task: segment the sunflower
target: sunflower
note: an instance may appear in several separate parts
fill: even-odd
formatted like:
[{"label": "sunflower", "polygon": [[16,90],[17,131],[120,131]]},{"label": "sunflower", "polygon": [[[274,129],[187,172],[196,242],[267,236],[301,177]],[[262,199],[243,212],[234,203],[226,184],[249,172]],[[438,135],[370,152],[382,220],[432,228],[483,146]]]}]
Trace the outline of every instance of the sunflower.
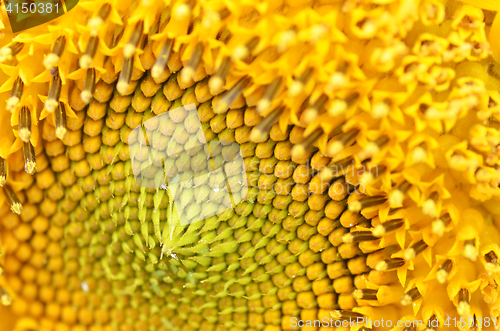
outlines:
[{"label": "sunflower", "polygon": [[446,328],[476,331],[500,327],[500,248],[500,17],[498,0],[164,0],[81,0],[76,7],[48,23],[16,33],[10,32],[6,12],[2,11],[0,53],[0,329],[17,331],[180,330],[362,330],[433,331]]}]

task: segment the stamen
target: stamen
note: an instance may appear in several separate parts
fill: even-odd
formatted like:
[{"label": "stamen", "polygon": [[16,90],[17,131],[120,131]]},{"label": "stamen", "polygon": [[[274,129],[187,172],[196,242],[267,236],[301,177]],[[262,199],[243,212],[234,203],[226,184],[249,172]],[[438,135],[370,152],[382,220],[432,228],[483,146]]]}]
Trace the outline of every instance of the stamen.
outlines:
[{"label": "stamen", "polygon": [[464,241],[463,256],[470,260],[474,262],[477,260],[478,252],[475,244],[475,240],[473,239]]},{"label": "stamen", "polygon": [[425,144],[421,144],[421,145],[415,147],[412,152],[412,159],[414,163],[420,163],[425,162],[425,161],[427,157],[427,152],[425,146]]},{"label": "stamen", "polygon": [[272,101],[276,95],[281,85],[282,81],[283,80],[281,76],[276,78],[275,78],[272,83],[267,86],[265,90],[261,100],[258,101],[257,108],[256,107],[258,113],[261,114],[267,110],[268,110],[271,105]]},{"label": "stamen", "polygon": [[172,14],[175,19],[178,20],[185,20],[189,18],[191,14],[192,7],[193,6],[188,3],[180,3],[173,12]]},{"label": "stamen", "polygon": [[408,306],[412,304],[412,303],[422,297],[420,293],[416,287],[414,287],[406,293],[403,296],[401,300],[401,305],[406,306]]},{"label": "stamen", "polygon": [[29,142],[29,141],[31,137],[31,115],[29,109],[26,107],[22,107],[22,108],[19,113],[19,135],[20,139],[24,142]]},{"label": "stamen", "polygon": [[226,27],[219,31],[216,38],[217,40],[227,45],[233,36],[233,35],[230,30]]},{"label": "stamen", "polygon": [[289,47],[293,45],[297,38],[297,28],[296,26],[292,26],[291,28],[286,31],[282,32],[279,37],[279,39],[276,46],[278,52],[281,53],[285,52]]},{"label": "stamen", "polygon": [[352,106],[359,97],[359,93],[354,93],[350,95],[344,100],[338,99],[333,100],[331,107],[328,109],[328,113],[332,116],[337,116],[341,115],[348,109]]},{"label": "stamen", "polygon": [[22,205],[18,197],[15,193],[10,186],[4,186],[3,188],[7,201],[9,204],[11,211],[18,215],[20,215],[23,209]]},{"label": "stamen", "polygon": [[309,80],[312,76],[313,72],[313,68],[307,68],[299,77],[299,78],[294,81],[291,85],[288,90],[290,95],[292,97],[296,96],[302,92],[305,86]]},{"label": "stamen", "polygon": [[240,45],[235,48],[231,56],[234,61],[239,60],[243,60],[250,56],[250,55],[252,51],[257,45],[259,43],[260,39],[259,37],[255,37],[249,41],[246,45]]},{"label": "stamen", "polygon": [[355,320],[358,318],[362,318],[363,316],[362,314],[358,313],[348,310],[336,310],[330,313],[330,314],[333,319],[342,320]]},{"label": "stamen", "polygon": [[399,185],[397,189],[394,190],[389,193],[389,206],[393,208],[402,206],[405,196],[405,194],[411,186],[407,181],[405,181]]},{"label": "stamen", "polygon": [[469,291],[463,288],[459,291],[458,296],[458,300],[457,311],[460,316],[470,316],[471,314],[471,307],[469,301]]},{"label": "stamen", "polygon": [[391,231],[393,231],[399,228],[404,224],[404,220],[402,219],[396,219],[378,225],[374,228],[373,233],[374,236],[378,237],[382,237],[387,233]]},{"label": "stamen", "polygon": [[93,96],[93,92],[95,88],[95,70],[94,68],[90,68],[88,69],[87,70],[86,75],[84,79],[83,88],[80,94],[81,99],[85,104],[89,104],[92,99]]},{"label": "stamen", "polygon": [[67,132],[67,128],[66,115],[65,105],[62,103],[60,103],[58,109],[55,113],[55,130],[56,136],[58,139],[63,140]]},{"label": "stamen", "polygon": [[51,52],[44,58],[43,63],[46,69],[50,69],[57,66],[61,56],[64,50],[66,42],[66,37],[64,36],[60,36],[56,41],[53,46]]},{"label": "stamen", "polygon": [[89,20],[88,23],[88,27],[90,28],[92,36],[96,36],[100,28],[106,19],[109,15],[111,10],[111,6],[109,3],[105,3],[100,9],[97,15]]},{"label": "stamen", "polygon": [[212,76],[209,80],[209,88],[212,95],[216,95],[220,93],[222,90],[228,73],[230,68],[231,62],[229,56],[222,61],[222,62],[215,75]]},{"label": "stamen", "polygon": [[250,77],[245,77],[239,80],[237,84],[222,95],[218,102],[215,106],[213,110],[217,114],[225,113],[228,109],[232,102],[238,98],[241,94],[246,86],[250,83],[251,79]]},{"label": "stamen", "polygon": [[337,89],[346,87],[349,81],[349,79],[347,76],[347,70],[349,69],[349,65],[347,62],[343,62],[338,65],[336,72],[332,74],[327,85],[327,88],[332,91],[337,90]]},{"label": "stamen", "polygon": [[392,208],[389,210],[389,214],[387,215],[393,215],[398,211],[404,209],[401,207],[399,208]]},{"label": "stamen", "polygon": [[281,106],[262,119],[262,121],[257,124],[252,130],[249,137],[250,141],[257,143],[264,142],[267,138],[270,131],[272,127],[279,119],[285,107]]},{"label": "stamen", "polygon": [[431,217],[436,217],[437,215],[437,208],[436,203],[438,198],[438,194],[437,192],[433,192],[429,197],[429,198],[425,200],[423,205],[422,208],[422,212],[426,215],[430,216]]},{"label": "stamen", "polygon": [[154,79],[158,79],[161,77],[165,70],[172,53],[173,43],[173,39],[168,39],[163,46],[151,70],[151,74],[153,78]]},{"label": "stamen", "polygon": [[471,329],[470,330],[474,331],[478,331],[480,330],[479,325],[476,314],[474,313],[471,318],[472,318],[472,320],[470,324],[468,324],[473,326],[469,328]]},{"label": "stamen", "polygon": [[486,262],[494,265],[498,265],[498,258],[495,252],[491,251],[484,255],[484,257]]},{"label": "stamen", "polygon": [[354,160],[352,157],[348,157],[344,159],[338,161],[333,164],[330,165],[330,167],[335,169],[336,168],[342,168],[342,167],[346,168],[354,162]]},{"label": "stamen", "polygon": [[15,109],[19,104],[23,92],[24,84],[21,78],[19,76],[14,83],[13,87],[11,91],[9,99],[7,100],[7,104],[6,109],[13,113]]},{"label": "stamen", "polygon": [[377,300],[377,292],[379,291],[372,289],[357,289],[353,292],[352,296],[356,299],[369,300]]},{"label": "stamen", "polygon": [[353,157],[348,157],[346,158],[338,161],[330,165],[326,168],[324,169],[327,169],[327,176],[325,177],[331,178],[333,179],[336,175],[338,173],[339,169],[346,169],[351,165],[355,162],[354,161]]},{"label": "stamen", "polygon": [[441,218],[436,220],[432,222],[432,232],[436,235],[440,237],[443,236],[444,232],[451,221],[451,218],[449,214],[444,214]]},{"label": "stamen", "polygon": [[307,125],[314,121],[317,117],[318,117],[319,113],[324,106],[328,100],[328,96],[323,94],[309,107],[307,107],[301,115],[300,121],[304,123],[303,124]]},{"label": "stamen", "polygon": [[437,280],[440,284],[444,284],[447,281],[449,273],[453,266],[453,262],[452,261],[448,259],[440,266],[436,274],[436,278]]},{"label": "stamen", "polygon": [[198,43],[192,54],[186,67],[182,70],[181,75],[181,80],[185,83],[189,82],[194,77],[196,70],[201,62],[201,58],[203,53],[203,47],[201,43]]},{"label": "stamen", "polygon": [[291,154],[292,154],[292,159],[296,159],[301,158],[306,154],[308,149],[311,148],[318,138],[323,134],[323,130],[317,130],[311,134],[303,140],[300,144],[293,146]]},{"label": "stamen", "polygon": [[125,59],[120,74],[117,85],[117,91],[123,96],[127,91],[129,85],[131,81],[131,77],[133,68],[133,58],[127,58],[129,59]]},{"label": "stamen", "polygon": [[13,57],[19,53],[22,49],[24,45],[24,44],[19,42],[15,42],[11,44],[0,49],[0,63],[2,63],[13,59]]},{"label": "stamen", "polygon": [[92,36],[89,40],[86,46],[86,48],[79,60],[79,64],[81,68],[85,69],[89,68],[92,64],[98,45],[99,39],[97,36]]},{"label": "stamen", "polygon": [[226,8],[223,9],[218,12],[218,13],[220,20],[222,20],[229,16],[231,12]]},{"label": "stamen", "polygon": [[470,162],[466,157],[462,155],[457,152],[455,152],[450,158],[450,167],[451,165],[453,169],[460,171],[464,171],[469,167],[470,163]]},{"label": "stamen", "polygon": [[439,322],[437,317],[434,313],[429,319],[425,331],[436,331],[439,326]]},{"label": "stamen", "polygon": [[359,179],[359,181],[360,185],[367,186],[372,184],[375,180],[377,178],[381,175],[387,170],[386,166],[380,165],[382,166],[378,166],[370,167],[372,168],[368,171],[365,170],[364,172]]},{"label": "stamen", "polygon": [[483,168],[476,169],[475,176],[478,182],[488,183],[492,178],[491,177],[491,175],[487,170]]},{"label": "stamen", "polygon": [[0,302],[5,306],[10,306],[12,302],[12,298],[11,297],[3,287],[0,287]]},{"label": "stamen", "polygon": [[401,258],[390,258],[384,261],[381,261],[377,264],[375,269],[378,271],[388,271],[393,270],[402,266],[405,264],[405,260]]},{"label": "stamen", "polygon": [[335,156],[342,151],[345,147],[350,145],[356,137],[358,135],[359,131],[358,129],[353,129],[348,132],[344,133],[342,133],[332,139],[328,144],[327,148],[327,152],[328,156],[333,157]]},{"label": "stamen", "polygon": [[377,240],[378,238],[374,236],[373,235],[371,231],[355,231],[357,232],[352,232],[345,234],[342,238],[343,242],[349,244],[356,243],[360,242]]},{"label": "stamen", "polygon": [[33,145],[28,141],[23,144],[23,154],[25,166],[25,170],[28,174],[32,175],[35,173],[36,169],[36,157]]},{"label": "stamen", "polygon": [[143,33],[143,30],[144,24],[142,20],[136,24],[128,42],[124,47],[123,50],[123,54],[126,60],[132,57],[133,57],[139,44],[140,39]]},{"label": "stamen", "polygon": [[51,83],[47,100],[45,102],[45,109],[50,112],[53,113],[59,103],[59,101],[61,90],[61,81],[58,70],[54,76]]},{"label": "stamen", "polygon": [[411,247],[405,250],[404,255],[405,260],[413,260],[416,256],[417,255],[426,249],[429,246],[422,240],[420,240],[420,241],[416,243]]},{"label": "stamen", "polygon": [[5,159],[4,160],[1,156],[0,159],[0,187],[3,187],[6,181],[7,177],[7,169]]},{"label": "stamen", "polygon": [[365,160],[372,157],[376,155],[380,152],[380,148],[384,147],[387,143],[389,140],[389,138],[385,136],[381,136],[383,137],[379,137],[376,141],[368,143],[363,150],[358,153],[360,160]]},{"label": "stamen", "polygon": [[113,32],[113,37],[109,45],[110,48],[113,48],[117,46],[123,36],[125,31],[125,27],[123,26],[118,29],[115,29],[114,34]]},{"label": "stamen", "polygon": [[386,100],[375,103],[372,108],[371,115],[373,118],[378,119],[386,117],[389,114],[390,110],[390,106],[388,101],[389,100]]}]

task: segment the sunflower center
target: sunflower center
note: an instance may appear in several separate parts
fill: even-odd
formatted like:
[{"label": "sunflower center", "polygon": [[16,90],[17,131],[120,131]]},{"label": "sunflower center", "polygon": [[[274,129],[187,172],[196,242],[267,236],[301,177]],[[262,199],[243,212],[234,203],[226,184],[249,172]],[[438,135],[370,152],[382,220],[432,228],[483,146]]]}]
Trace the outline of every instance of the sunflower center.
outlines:
[{"label": "sunflower center", "polygon": [[[309,182],[326,171],[326,159],[312,147],[303,148],[303,164],[292,161],[292,140],[302,134],[298,129],[281,131],[271,115],[264,122],[255,108],[260,101],[247,102],[240,93],[247,81],[240,81],[221,97],[212,97],[210,84],[218,87],[202,68],[182,76],[180,57],[173,53],[164,72],[131,70],[129,79],[119,87],[122,78],[108,72],[95,84],[92,101],[88,97],[88,82],[75,86],[70,93],[70,104],[76,112],[76,118],[68,118],[67,131],[58,133],[58,123],[43,122],[44,155],[38,152],[36,181],[20,196],[24,209],[21,219],[32,224],[35,233],[26,236],[23,248],[34,252],[30,261],[22,252],[6,257],[11,261],[6,273],[18,297],[13,306],[19,313],[28,310],[36,317],[44,311],[54,321],[68,324],[125,326],[139,330],[180,329],[187,324],[193,330],[214,328],[262,329],[267,325],[280,325],[299,315],[306,319],[329,318],[336,308],[350,309],[356,305],[352,296],[354,275],[367,273],[369,269],[357,246],[362,237],[346,238],[346,227],[368,223],[358,212],[345,211],[351,188],[340,173],[332,174],[309,189]],[[20,269],[22,276],[32,271],[33,277],[23,280],[24,288],[16,287],[16,274]],[[151,52],[148,45],[142,58],[144,68],[152,68]],[[368,204],[357,198],[351,201],[360,210]],[[221,107],[227,110],[220,115],[213,111]],[[262,134],[250,134],[254,126]],[[270,139],[261,138],[269,130]],[[109,58],[104,66],[112,66]]]}]

